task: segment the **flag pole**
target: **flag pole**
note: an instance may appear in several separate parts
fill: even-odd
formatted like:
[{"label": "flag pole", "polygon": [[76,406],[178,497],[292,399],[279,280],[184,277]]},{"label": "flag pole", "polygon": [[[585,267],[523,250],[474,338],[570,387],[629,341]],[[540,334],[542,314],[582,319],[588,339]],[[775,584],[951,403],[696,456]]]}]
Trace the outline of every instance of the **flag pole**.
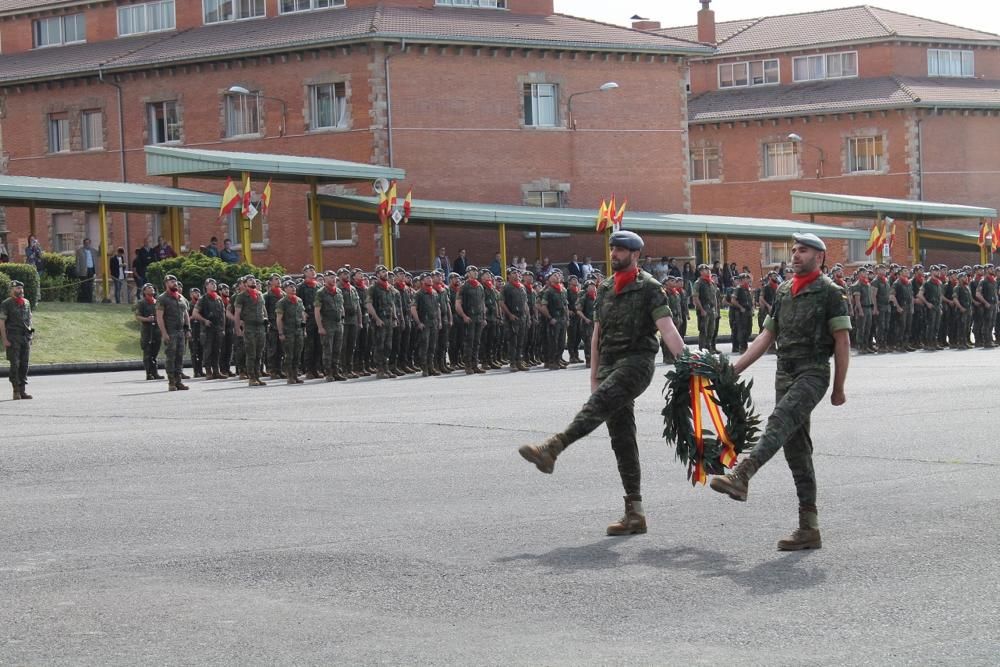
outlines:
[{"label": "flag pole", "polygon": [[604,233],[605,258],[606,266],[606,276],[610,277],[613,273],[611,265],[611,255],[610,240],[611,230],[610,226],[605,228]]}]

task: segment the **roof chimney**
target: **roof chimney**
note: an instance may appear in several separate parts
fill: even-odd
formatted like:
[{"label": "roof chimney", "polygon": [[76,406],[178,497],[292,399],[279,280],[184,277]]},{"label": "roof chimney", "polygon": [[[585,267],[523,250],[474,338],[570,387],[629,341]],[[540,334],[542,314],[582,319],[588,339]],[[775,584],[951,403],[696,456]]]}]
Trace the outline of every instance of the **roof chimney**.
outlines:
[{"label": "roof chimney", "polygon": [[652,31],[661,29],[661,22],[645,19],[640,20],[633,20],[631,26],[634,30]]},{"label": "roof chimney", "polygon": [[697,38],[699,42],[714,45],[716,44],[716,35],[715,14],[710,8],[710,4],[711,0],[700,0],[702,8],[698,13]]}]

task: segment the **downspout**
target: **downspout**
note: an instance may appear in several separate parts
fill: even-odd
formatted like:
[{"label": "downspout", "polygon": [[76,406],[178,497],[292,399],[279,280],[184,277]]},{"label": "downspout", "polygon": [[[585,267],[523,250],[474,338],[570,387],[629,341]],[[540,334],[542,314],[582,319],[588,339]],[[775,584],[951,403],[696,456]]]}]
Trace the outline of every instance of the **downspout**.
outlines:
[{"label": "downspout", "polygon": [[[386,101],[387,109],[386,113],[388,165],[391,169],[394,165],[392,122],[391,83],[389,61],[396,53],[389,52],[384,59],[384,74],[386,89]],[[406,46],[405,39],[400,41],[400,51],[405,51]]]},{"label": "downspout", "polygon": [[[127,183],[127,177],[125,151],[125,122],[123,110],[123,90],[121,86],[109,79],[105,79],[102,67],[98,66],[98,75],[100,82],[110,85],[116,88],[117,92],[117,107],[119,126],[119,141],[120,173],[121,183]],[[131,250],[129,234],[129,215],[127,211],[124,214],[124,245],[126,249],[126,257],[128,257]],[[181,251],[178,247],[177,252]]]}]

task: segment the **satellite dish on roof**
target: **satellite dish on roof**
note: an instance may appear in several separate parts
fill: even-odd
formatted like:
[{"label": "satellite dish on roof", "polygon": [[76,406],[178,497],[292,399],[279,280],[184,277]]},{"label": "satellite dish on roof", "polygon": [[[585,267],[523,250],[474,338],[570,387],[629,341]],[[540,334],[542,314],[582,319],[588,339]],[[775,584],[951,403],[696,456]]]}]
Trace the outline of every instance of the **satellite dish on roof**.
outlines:
[{"label": "satellite dish on roof", "polygon": [[385,178],[379,178],[374,181],[373,185],[373,189],[376,194],[382,194],[387,192],[390,186],[389,181]]}]

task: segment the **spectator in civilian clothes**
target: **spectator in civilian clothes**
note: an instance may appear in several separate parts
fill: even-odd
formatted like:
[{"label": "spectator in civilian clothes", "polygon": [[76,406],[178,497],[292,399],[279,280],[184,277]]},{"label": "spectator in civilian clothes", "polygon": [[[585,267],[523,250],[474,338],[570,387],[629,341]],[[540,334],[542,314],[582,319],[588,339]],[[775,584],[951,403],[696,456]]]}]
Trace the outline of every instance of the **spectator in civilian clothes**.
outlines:
[{"label": "spectator in civilian clothes", "polygon": [[578,256],[575,252],[571,257],[571,261],[568,263],[567,268],[569,275],[577,277],[582,283],[584,279],[584,273],[582,265],[578,260]]},{"label": "spectator in civilian clothes", "polygon": [[238,263],[240,258],[238,253],[232,249],[232,243],[231,239],[225,238],[223,244],[223,248],[220,253],[220,257],[225,263],[234,264]]},{"label": "spectator in civilian clothes", "polygon": [[439,270],[447,277],[451,272],[451,263],[446,253],[446,247],[440,247],[438,254],[435,258],[434,269]]},{"label": "spectator in civilian clothes", "polygon": [[33,265],[40,274],[44,270],[44,265],[42,257],[43,250],[36,236],[32,235],[29,238],[29,242],[25,251],[26,263]]},{"label": "spectator in civilian clothes", "polygon": [[91,303],[93,300],[94,279],[96,274],[97,262],[97,256],[96,252],[91,245],[91,238],[84,238],[82,246],[77,249],[76,254],[76,276],[82,280],[79,290],[78,300],[83,303]]},{"label": "spectator in civilian clothes", "polygon": [[218,238],[214,236],[211,237],[209,245],[205,248],[204,253],[206,256],[216,258],[220,257],[220,251],[218,247]]},{"label": "spectator in civilian clothes", "polygon": [[120,304],[121,302],[122,288],[126,280],[127,260],[124,247],[119,247],[116,252],[109,260],[109,274],[113,283],[115,303]]}]

